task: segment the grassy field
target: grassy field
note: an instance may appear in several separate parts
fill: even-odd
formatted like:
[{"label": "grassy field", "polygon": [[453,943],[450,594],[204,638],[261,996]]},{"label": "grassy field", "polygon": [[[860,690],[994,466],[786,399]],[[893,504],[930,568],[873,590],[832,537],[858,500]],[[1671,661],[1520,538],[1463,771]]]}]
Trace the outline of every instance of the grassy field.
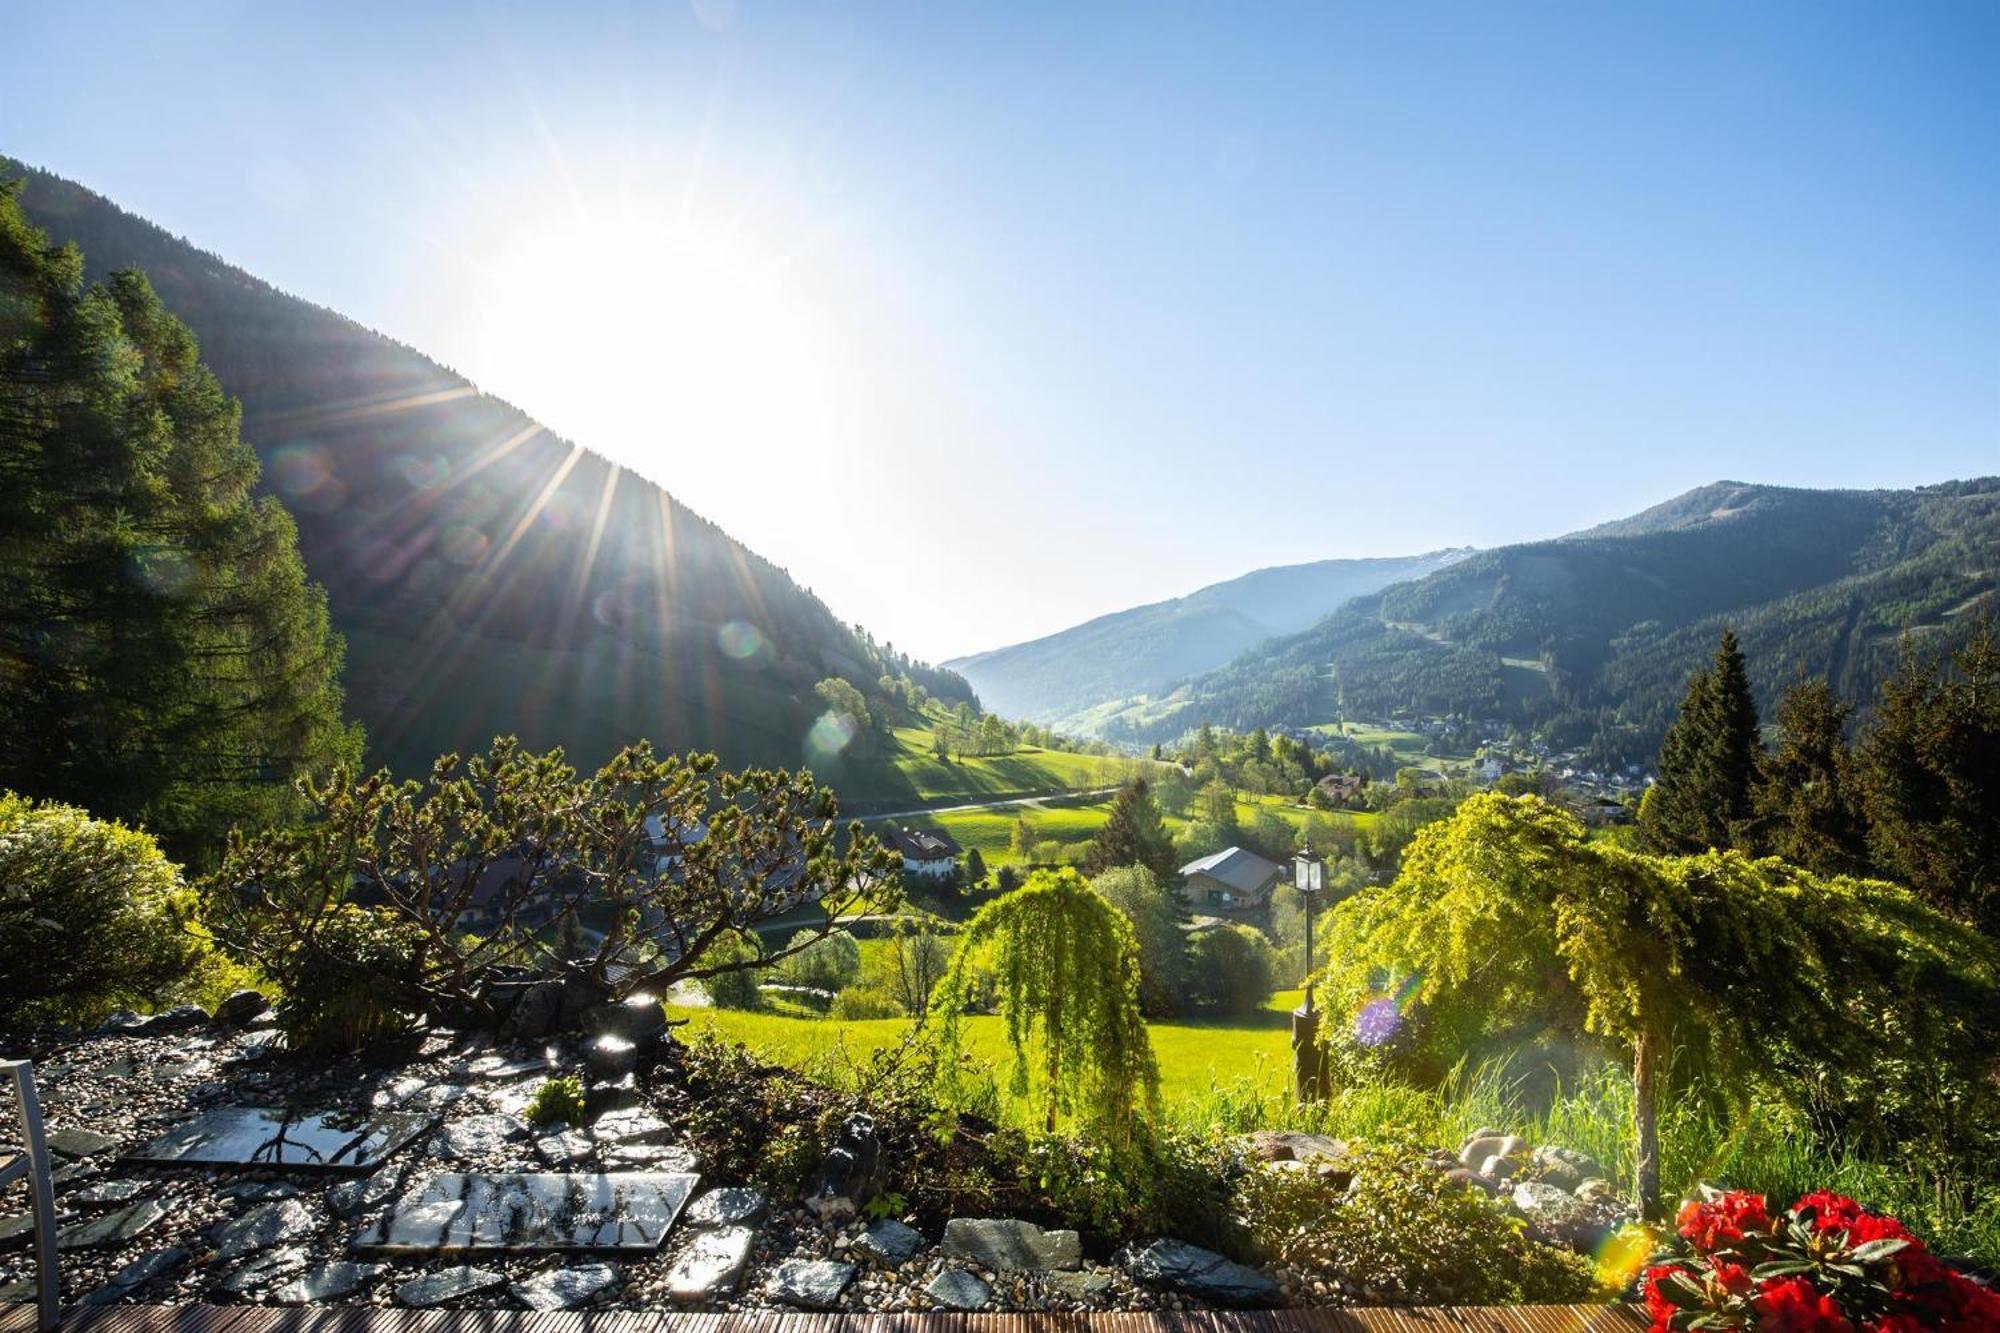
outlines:
[{"label": "grassy field", "polygon": [[[1279,1007],[1297,1003],[1298,992],[1281,992],[1263,1014],[1233,1022],[1178,1022],[1147,1025],[1161,1073],[1162,1103],[1167,1113],[1185,1115],[1212,1102],[1218,1094],[1275,1096],[1284,1093],[1289,1077],[1289,1021]],[[852,1075],[872,1053],[902,1041],[913,1025],[909,1019],[843,1021],[707,1008],[673,1008],[670,1015],[689,1020],[684,1038],[706,1033],[747,1047],[769,1060],[839,1082]],[[978,1014],[964,1021],[970,1051],[995,1069],[1005,1068],[1011,1059],[1000,1018]]]},{"label": "grassy field", "polygon": [[955,757],[947,762],[932,754],[930,733],[920,728],[897,728],[880,753],[866,758],[845,760],[824,774],[842,797],[844,809],[857,814],[892,811],[934,804],[987,801],[1013,797],[1094,789],[1116,785],[1139,766],[1140,761],[1024,747],[1005,755]]}]

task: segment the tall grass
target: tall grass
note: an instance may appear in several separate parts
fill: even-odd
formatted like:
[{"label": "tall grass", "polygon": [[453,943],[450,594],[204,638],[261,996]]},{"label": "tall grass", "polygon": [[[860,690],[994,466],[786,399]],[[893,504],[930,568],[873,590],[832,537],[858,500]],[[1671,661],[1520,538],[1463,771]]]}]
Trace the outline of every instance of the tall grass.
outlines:
[{"label": "tall grass", "polygon": [[[1378,1139],[1406,1131],[1423,1141],[1454,1148],[1476,1130],[1497,1129],[1539,1144],[1557,1144],[1590,1154],[1621,1187],[1633,1179],[1633,1090],[1623,1069],[1606,1064],[1554,1092],[1530,1096],[1531,1082],[1508,1062],[1496,1061],[1459,1069],[1439,1088],[1418,1088],[1383,1082],[1341,1089],[1321,1103],[1299,1105],[1265,1077],[1212,1080],[1205,1089],[1185,1088],[1162,1109],[1171,1126],[1193,1132],[1242,1132],[1262,1128],[1301,1129],[1353,1140]],[[1939,1188],[1914,1162],[1835,1157],[1822,1148],[1787,1107],[1761,1104],[1733,1114],[1705,1097],[1687,1096],[1672,1101],[1661,1113],[1662,1182],[1666,1191],[1686,1194],[1703,1182],[1761,1191],[1782,1207],[1812,1189],[1830,1189],[1850,1195],[1872,1209],[1898,1216],[1941,1254],[1968,1259],[1986,1269],[2000,1269],[2000,1183],[1988,1178],[1966,1196]]]}]

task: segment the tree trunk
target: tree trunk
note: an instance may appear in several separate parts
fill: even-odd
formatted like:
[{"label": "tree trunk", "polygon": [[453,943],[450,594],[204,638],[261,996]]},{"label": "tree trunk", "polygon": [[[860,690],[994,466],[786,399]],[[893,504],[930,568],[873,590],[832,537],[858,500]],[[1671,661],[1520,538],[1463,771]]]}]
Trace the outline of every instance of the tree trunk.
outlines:
[{"label": "tree trunk", "polygon": [[1643,1218],[1650,1220],[1660,1216],[1660,1174],[1656,1074],[1657,1055],[1651,1035],[1642,1031],[1634,1042],[1634,1070],[1635,1196]]}]

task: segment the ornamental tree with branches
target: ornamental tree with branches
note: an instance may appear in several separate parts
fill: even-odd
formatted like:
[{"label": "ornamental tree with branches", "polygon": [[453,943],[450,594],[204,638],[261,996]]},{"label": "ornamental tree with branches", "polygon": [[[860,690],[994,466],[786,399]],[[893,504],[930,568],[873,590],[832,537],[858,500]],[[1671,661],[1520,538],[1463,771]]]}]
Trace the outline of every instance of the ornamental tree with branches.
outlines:
[{"label": "ornamental tree with branches", "polygon": [[[1052,1133],[1063,1115],[1081,1115],[1091,1127],[1121,1140],[1129,1138],[1141,1106],[1149,1117],[1157,1103],[1158,1074],[1138,998],[1138,947],[1129,921],[1072,869],[1038,871],[1020,888],[984,906],[970,921],[930,1004],[945,1046],[957,1055],[960,1020],[990,974],[1014,1058],[1011,1090],[1016,1097],[1034,1097],[1045,1131]],[[946,1062],[954,1078],[960,1061]]]},{"label": "ornamental tree with branches", "polygon": [[[385,771],[355,781],[346,771],[300,789],[315,818],[301,828],[233,837],[222,867],[204,883],[205,916],[225,948],[262,966],[282,983],[309,970],[351,971],[354,985],[384,988],[415,1010],[455,1021],[497,1018],[488,981],[521,971],[587,976],[612,997],[779,963],[822,939],[854,914],[892,899],[896,858],[857,827],[839,830],[834,796],[805,772],[718,770],[713,755],[657,757],[645,742],[627,748],[594,774],[581,778],[558,750],[536,755],[501,737],[484,756],[439,758],[427,783],[395,783]],[[333,948],[334,925],[355,907],[371,912],[405,945],[363,969]],[[817,906],[821,919],[770,954],[720,947],[770,916],[804,904]]]},{"label": "ornamental tree with branches", "polygon": [[1752,860],[1732,851],[1661,859],[1591,842],[1575,818],[1540,799],[1487,793],[1469,799],[1454,817],[1419,831],[1394,884],[1358,895],[1333,912],[1320,994],[1355,1021],[1324,1025],[1337,1068],[1361,1046],[1390,1050],[1405,1068],[1437,1073],[1467,1053],[1530,1040],[1541,1032],[1594,1043],[1629,1061],[1633,1072],[1635,1190],[1643,1208],[1656,1214],[1660,1198],[1658,1112],[1665,1053],[1677,1052],[1676,1071],[1744,1101],[1755,1086],[1797,1099],[1833,1092],[1851,1106],[1912,1084],[1941,1090],[1914,1115],[1946,1154],[1964,1150],[1993,1105],[1993,1075],[2000,1066],[2000,958],[1990,941],[1886,882],[1820,877],[1773,859]]}]

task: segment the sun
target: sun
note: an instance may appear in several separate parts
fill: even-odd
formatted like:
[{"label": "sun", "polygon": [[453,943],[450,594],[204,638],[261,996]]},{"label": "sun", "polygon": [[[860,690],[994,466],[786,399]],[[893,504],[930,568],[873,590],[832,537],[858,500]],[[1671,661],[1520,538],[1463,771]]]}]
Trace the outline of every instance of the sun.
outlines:
[{"label": "sun", "polygon": [[765,467],[791,465],[825,450],[832,434],[835,383],[829,342],[811,307],[786,283],[787,268],[724,238],[669,222],[527,227],[503,240],[486,271],[477,331],[482,386],[523,406],[556,431],[666,485],[685,500],[698,500],[722,487],[737,488]]}]

